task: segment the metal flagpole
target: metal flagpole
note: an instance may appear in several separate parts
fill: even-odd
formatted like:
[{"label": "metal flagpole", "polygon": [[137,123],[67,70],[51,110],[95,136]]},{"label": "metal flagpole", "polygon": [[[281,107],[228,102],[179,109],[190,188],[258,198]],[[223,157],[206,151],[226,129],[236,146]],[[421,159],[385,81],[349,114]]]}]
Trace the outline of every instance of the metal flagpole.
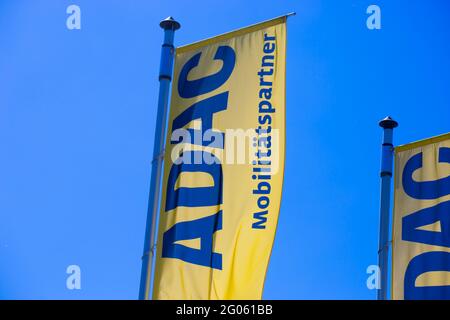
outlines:
[{"label": "metal flagpole", "polygon": [[388,270],[389,236],[390,204],[391,180],[392,175],[393,153],[394,149],[393,144],[393,129],[398,126],[398,123],[390,117],[387,117],[379,122],[379,126],[383,128],[383,138],[380,175],[381,179],[380,219],[379,243],[378,252],[378,263],[381,275],[380,288],[378,289],[377,296],[378,300],[387,300]]},{"label": "metal flagpole", "polygon": [[154,142],[151,177],[149,197],[143,254],[139,295],[139,299],[143,300],[151,298],[151,287],[152,269],[156,246],[156,224],[159,208],[163,157],[164,153],[164,145],[168,108],[168,103],[174,56],[174,48],[173,44],[175,31],[180,28],[180,24],[171,17],[169,17],[160,22],[160,26],[164,31],[164,40],[161,51],[161,57],[159,77],[160,86],[159,91],[158,106]]}]

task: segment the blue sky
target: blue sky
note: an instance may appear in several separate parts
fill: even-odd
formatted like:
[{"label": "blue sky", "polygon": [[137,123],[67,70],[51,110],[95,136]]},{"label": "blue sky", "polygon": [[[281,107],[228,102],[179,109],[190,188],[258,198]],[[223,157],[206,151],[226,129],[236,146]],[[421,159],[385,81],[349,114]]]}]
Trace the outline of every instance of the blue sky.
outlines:
[{"label": "blue sky", "polygon": [[[445,1],[318,0],[274,1],[203,1],[35,0],[2,0],[0,7],[0,299],[7,299],[110,299],[136,299],[138,294],[144,227],[146,213],[158,89],[157,80],[162,32],[157,23],[172,14],[183,26],[175,35],[178,46],[294,11],[298,13],[288,21],[287,90],[287,139],[285,184],[278,229],[265,286],[264,299],[374,299],[377,293],[366,288],[366,266],[377,263],[380,140],[382,135],[377,121],[389,114],[401,123],[395,134],[395,144],[402,144],[449,131],[450,107],[450,34],[449,3]],[[66,267],[72,264],[80,265],[82,273],[82,290],[66,290]],[[371,4],[380,5],[382,17],[382,30],[368,30],[366,8]],[[67,30],[66,9],[72,3],[81,7],[81,30]]]}]

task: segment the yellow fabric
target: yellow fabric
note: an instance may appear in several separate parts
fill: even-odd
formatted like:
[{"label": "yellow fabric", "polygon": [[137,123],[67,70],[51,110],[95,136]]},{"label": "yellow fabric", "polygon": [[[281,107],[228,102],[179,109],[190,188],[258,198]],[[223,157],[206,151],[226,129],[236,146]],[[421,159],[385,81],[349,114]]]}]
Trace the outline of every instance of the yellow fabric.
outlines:
[{"label": "yellow fabric", "polygon": [[[284,168],[285,140],[285,90],[286,18],[281,18],[177,49],[175,61],[170,113],[168,124],[161,203],[153,294],[153,299],[261,299],[265,277],[275,235],[281,199]],[[225,135],[225,150],[191,144],[177,145],[170,142],[174,119],[193,104],[224,92],[228,92],[227,109],[214,114],[212,125],[215,131],[225,133],[227,129],[240,129],[254,131],[259,125],[261,80],[258,73],[262,67],[262,61],[264,54],[265,36],[275,37],[275,41],[270,41],[275,45],[273,75],[264,78],[273,82],[270,101],[276,112],[271,113],[272,147],[272,158],[275,158],[276,165],[270,179],[271,190],[264,229],[253,228],[256,221],[253,213],[263,211],[258,206],[259,195],[252,193],[260,181],[253,178],[255,165],[250,162],[240,163],[226,163],[225,158],[232,150],[227,149],[228,135]],[[221,205],[198,207],[179,206],[169,211],[165,211],[169,173],[173,165],[171,157],[173,149],[180,148],[213,151],[220,160],[223,175],[222,180],[223,200]],[[178,258],[163,257],[162,252],[164,234],[176,224],[210,216],[222,209],[222,228],[214,233],[213,252],[220,254],[222,259],[221,269],[191,263]],[[222,63],[214,58],[219,46],[228,46],[234,49],[236,57],[234,68],[228,80],[215,90],[192,98],[184,98],[180,96],[178,89],[180,73],[183,67],[194,55],[201,53],[200,63],[189,72],[188,80],[200,79],[218,72],[222,67]],[[191,173],[178,177],[177,187],[212,186],[215,182],[206,174]],[[203,243],[197,239],[186,239],[177,243],[198,251]],[[194,121],[187,127],[196,129],[201,128],[201,123]]]},{"label": "yellow fabric", "polygon": [[[431,208],[450,200],[450,194],[444,195],[430,199],[417,199],[406,192],[403,180],[403,176],[407,162],[422,152],[422,166],[413,172],[412,179],[417,182],[434,181],[450,176],[450,164],[439,161],[439,153],[442,148],[450,148],[450,134],[442,135],[395,148],[394,202],[393,225],[393,237],[392,278],[391,295],[393,299],[405,299],[405,294],[404,290],[405,282],[405,275],[409,265],[412,269],[411,259],[428,252],[450,252],[450,248],[440,245],[434,245],[427,243],[409,240],[405,240],[402,234],[404,223],[403,218],[415,214],[422,209]],[[445,286],[450,284],[450,272],[425,272],[416,278],[414,283],[415,287]],[[448,230],[442,230],[439,221],[435,223],[426,224],[414,229],[438,233],[442,231],[448,232]]]}]

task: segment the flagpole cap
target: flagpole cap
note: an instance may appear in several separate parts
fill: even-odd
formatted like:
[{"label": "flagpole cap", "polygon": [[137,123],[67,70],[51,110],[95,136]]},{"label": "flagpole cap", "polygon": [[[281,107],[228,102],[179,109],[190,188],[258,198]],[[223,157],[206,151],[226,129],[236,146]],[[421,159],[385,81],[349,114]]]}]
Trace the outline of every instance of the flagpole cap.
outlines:
[{"label": "flagpole cap", "polygon": [[160,22],[160,27],[165,30],[173,30],[173,31],[177,30],[181,27],[180,23],[175,20],[172,16],[170,16]]},{"label": "flagpole cap", "polygon": [[380,121],[379,122],[379,126],[385,129],[392,129],[398,126],[398,122],[393,119],[389,116],[388,116]]}]

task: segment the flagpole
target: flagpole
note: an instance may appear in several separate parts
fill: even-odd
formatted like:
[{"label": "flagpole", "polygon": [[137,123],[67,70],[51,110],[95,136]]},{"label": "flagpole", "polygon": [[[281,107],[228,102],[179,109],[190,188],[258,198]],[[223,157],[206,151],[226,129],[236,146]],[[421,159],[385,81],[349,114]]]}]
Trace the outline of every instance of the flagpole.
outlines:
[{"label": "flagpole", "polygon": [[151,286],[153,263],[156,247],[156,225],[159,208],[162,168],[164,152],[164,146],[166,129],[167,115],[169,107],[168,103],[174,56],[174,48],[173,44],[175,31],[180,28],[180,24],[171,17],[168,17],[160,22],[160,26],[164,31],[164,41],[162,45],[159,78],[160,85],[159,89],[158,106],[155,131],[149,197],[143,254],[142,259],[141,278],[140,282],[139,299],[144,300],[151,298]]},{"label": "flagpole", "polygon": [[383,128],[382,152],[381,159],[381,171],[380,169],[381,185],[380,212],[380,227],[379,236],[378,259],[378,263],[380,270],[380,288],[378,289],[377,296],[378,300],[387,300],[388,274],[388,269],[389,237],[390,204],[391,182],[392,173],[393,155],[394,148],[393,143],[393,129],[398,126],[398,123],[390,117],[387,117],[379,122],[379,126]]}]

